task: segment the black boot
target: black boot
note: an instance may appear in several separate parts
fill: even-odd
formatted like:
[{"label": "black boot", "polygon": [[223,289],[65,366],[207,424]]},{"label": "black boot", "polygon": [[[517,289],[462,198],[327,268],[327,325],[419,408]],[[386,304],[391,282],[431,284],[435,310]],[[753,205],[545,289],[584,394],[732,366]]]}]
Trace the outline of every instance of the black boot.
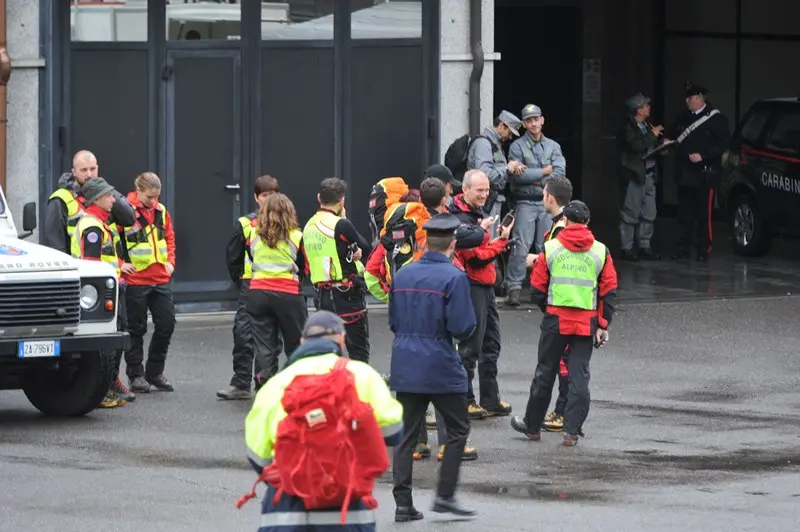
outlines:
[{"label": "black boot", "polygon": [[506,305],[509,306],[516,307],[520,305],[520,289],[513,289],[510,290],[506,301]]},{"label": "black boot", "polygon": [[407,522],[419,520],[423,519],[424,515],[413,506],[403,507],[405,506],[400,506],[396,508],[395,517],[395,522]]},{"label": "black boot", "polygon": [[464,507],[459,504],[454,497],[446,498],[437,496],[432,507],[432,511],[436,513],[449,513],[461,517],[473,517],[477,515],[476,511]]}]

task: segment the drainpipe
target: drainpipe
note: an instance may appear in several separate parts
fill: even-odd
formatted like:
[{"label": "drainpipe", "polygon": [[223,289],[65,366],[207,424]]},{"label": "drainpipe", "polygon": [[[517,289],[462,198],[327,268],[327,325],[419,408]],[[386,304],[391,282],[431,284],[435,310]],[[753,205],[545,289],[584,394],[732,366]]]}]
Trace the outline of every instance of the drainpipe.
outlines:
[{"label": "drainpipe", "polygon": [[481,80],[483,72],[485,59],[482,43],[482,0],[470,0],[470,44],[472,55],[472,70],[470,75],[469,96],[469,132],[470,136],[477,136],[480,132],[480,96]]},{"label": "drainpipe", "polygon": [[0,0],[0,185],[5,191],[7,170],[6,166],[7,160],[7,84],[9,80],[11,72],[11,62],[6,47],[6,0]]}]

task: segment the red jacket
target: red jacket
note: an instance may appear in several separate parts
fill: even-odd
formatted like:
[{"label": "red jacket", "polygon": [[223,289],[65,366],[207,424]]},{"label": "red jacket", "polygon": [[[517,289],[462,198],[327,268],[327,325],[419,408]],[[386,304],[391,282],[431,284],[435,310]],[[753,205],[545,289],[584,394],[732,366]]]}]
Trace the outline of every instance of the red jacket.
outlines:
[{"label": "red jacket", "polygon": [[[541,327],[566,335],[593,336],[597,326],[607,329],[613,317],[617,283],[617,274],[610,254],[607,249],[603,268],[598,278],[598,301],[597,310],[585,310],[573,308],[558,307],[547,305],[547,295],[550,278],[550,273],[547,266],[547,260],[542,257],[536,261],[530,279],[532,290],[531,300],[540,307],[545,314]],[[571,251],[587,251],[596,240],[590,230],[584,225],[571,225],[561,230],[555,238]]]},{"label": "red jacket", "polygon": [[[497,238],[490,241],[488,231],[484,236],[482,243],[477,247],[455,251],[457,260],[463,265],[466,273],[472,283],[493,286],[496,280],[495,260],[505,249],[508,245],[508,240]],[[483,214],[466,203],[462,193],[454,197],[450,212],[459,218],[462,223],[467,224],[478,225],[480,219],[483,218]]]},{"label": "red jacket", "polygon": [[[169,283],[171,277],[167,271],[165,265],[159,262],[150,265],[145,270],[122,276],[129,285],[150,286]],[[167,243],[167,262],[171,263],[174,267],[176,263],[175,258],[175,239],[174,230],[169,212],[164,209],[163,217],[164,221],[164,237]],[[137,221],[143,216],[149,225],[154,225],[156,209],[145,207],[139,200],[136,192],[132,192],[127,195],[127,198],[134,210]],[[120,226],[119,230],[122,234],[123,230]]]}]

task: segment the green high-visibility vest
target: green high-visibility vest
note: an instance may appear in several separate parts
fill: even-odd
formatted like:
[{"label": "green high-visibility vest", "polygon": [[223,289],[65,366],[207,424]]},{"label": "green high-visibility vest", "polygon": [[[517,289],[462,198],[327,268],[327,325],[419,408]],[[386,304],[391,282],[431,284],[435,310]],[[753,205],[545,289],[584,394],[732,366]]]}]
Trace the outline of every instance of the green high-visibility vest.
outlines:
[{"label": "green high-visibility vest", "polygon": [[568,249],[556,238],[545,243],[544,248],[547,267],[550,273],[547,304],[551,306],[573,308],[585,310],[596,310],[598,293],[598,278],[604,266],[607,250],[606,246],[596,240],[588,251],[572,251]]},{"label": "green high-visibility vest", "polygon": [[143,214],[138,215],[133,226],[123,227],[127,245],[127,252],[132,265],[139,271],[143,271],[154,263],[166,264],[168,257],[168,247],[164,231],[167,210],[163,204],[157,203],[155,207],[154,223],[150,224]]},{"label": "green high-visibility vest", "polygon": [[66,208],[67,220],[66,229],[71,242],[75,234],[77,223],[84,214],[84,210],[83,206],[72,192],[65,188],[59,188],[50,195],[48,200],[59,199],[64,202]]},{"label": "green high-visibility vest", "polygon": [[81,217],[73,235],[71,243],[71,253],[74,258],[83,258],[83,247],[82,243],[83,233],[87,230],[94,227],[99,228],[103,235],[101,245],[101,260],[113,266],[119,279],[120,275],[120,266],[117,251],[119,237],[116,231],[96,217],[92,215],[86,215]]},{"label": "green high-visibility vest", "polygon": [[312,284],[327,282],[342,282],[342,266],[338,254],[335,236],[335,227],[340,217],[328,211],[318,211],[307,223],[303,231],[303,246],[306,256]]}]

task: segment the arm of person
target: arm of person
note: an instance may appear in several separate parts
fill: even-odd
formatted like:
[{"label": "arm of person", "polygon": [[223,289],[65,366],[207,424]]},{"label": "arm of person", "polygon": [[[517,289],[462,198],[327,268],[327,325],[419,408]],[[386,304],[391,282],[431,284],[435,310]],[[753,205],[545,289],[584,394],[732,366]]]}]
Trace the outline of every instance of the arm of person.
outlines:
[{"label": "arm of person", "polygon": [[81,259],[102,261],[102,255],[103,233],[101,229],[97,227],[91,227],[86,229],[81,236]]},{"label": "arm of person", "polygon": [[643,135],[633,127],[625,125],[622,132],[625,151],[626,151],[635,155],[642,155],[646,154],[658,139],[651,130],[648,130],[646,135]]},{"label": "arm of person", "polygon": [[306,277],[307,268],[306,261],[306,257],[304,252],[303,239],[301,238],[297,247],[298,252],[297,253],[295,261],[295,265],[297,266],[300,277]]},{"label": "arm of person", "polygon": [[453,278],[449,284],[448,291],[445,302],[445,325],[447,330],[452,336],[458,340],[463,340],[472,335],[477,323],[472,302],[469,282],[467,276],[462,272],[458,272]]},{"label": "arm of person", "polygon": [[719,158],[728,148],[730,141],[730,132],[727,119],[723,116],[719,114],[709,120],[708,126],[710,133],[710,137],[709,141],[700,153],[703,161],[713,161]]},{"label": "arm of person", "polygon": [[246,249],[247,245],[243,233],[241,223],[235,223],[233,233],[230,238],[226,248],[226,260],[227,266],[231,280],[239,287],[241,284],[241,278],[244,273],[244,268]]},{"label": "arm of person", "polygon": [[378,300],[385,303],[389,301],[389,287],[385,280],[385,267],[384,258],[386,254],[386,250],[382,245],[378,245],[373,250],[368,259],[364,276],[368,291]]},{"label": "arm of person", "polygon": [[554,176],[566,176],[566,159],[563,154],[561,146],[558,142],[552,141],[553,149],[551,159],[551,165],[554,171],[549,175]]},{"label": "arm of person", "polygon": [[167,245],[167,262],[172,266],[173,272],[176,265],[175,238],[174,228],[170,213],[165,211],[165,221],[164,235]]},{"label": "arm of person", "polygon": [[472,224],[463,224],[455,231],[456,249],[467,249],[476,247],[481,245],[487,236],[487,232],[478,225]]},{"label": "arm of person", "polygon": [[393,396],[380,373],[364,362],[352,362],[348,364],[358,364],[363,369],[368,385],[367,401],[372,408],[386,445],[391,446],[399,445],[403,436],[403,407]]},{"label": "arm of person", "polygon": [[117,225],[116,228],[120,238],[119,245],[117,249],[118,256],[123,263],[131,263],[128,247],[127,239],[126,239],[124,227],[120,225]]},{"label": "arm of person", "polygon": [[136,223],[135,211],[127,199],[127,198],[117,191],[116,190],[113,194],[115,198],[115,202],[111,210],[111,217],[114,223],[124,226],[132,226]]},{"label": "arm of person", "polygon": [[487,232],[481,245],[474,248],[462,250],[460,253],[468,265],[473,268],[480,268],[489,264],[497,258],[504,250],[508,244],[508,239],[499,238],[489,241],[489,236]]},{"label": "arm of person", "polygon": [[611,255],[607,249],[605,263],[598,280],[598,296],[597,317],[598,327],[604,329],[608,329],[614,315],[616,292],[618,286],[617,275]]},{"label": "arm of person", "polygon": [[486,174],[493,185],[501,190],[505,187],[508,171],[506,164],[495,162],[492,147],[492,142],[485,138],[478,138],[473,143],[472,148],[474,151],[475,167]]},{"label": "arm of person", "polygon": [[534,264],[530,279],[531,293],[531,303],[539,307],[543,313],[546,309],[548,288],[550,279],[550,274],[547,265],[546,254],[543,252],[538,257]]},{"label": "arm of person", "polygon": [[273,415],[280,406],[279,400],[282,394],[274,379],[270,379],[264,385],[255,398],[253,405],[246,418],[245,425],[245,439],[247,458],[256,473],[260,475],[264,467],[268,466],[272,459],[275,443],[271,428]]},{"label": "arm of person", "polygon": [[368,240],[361,235],[351,221],[344,218],[338,220],[335,229],[335,237],[344,240],[347,244],[357,243],[358,247],[362,250],[362,254],[368,256],[372,249],[372,247]]},{"label": "arm of person", "polygon": [[61,199],[53,198],[48,201],[46,209],[44,226],[40,232],[40,243],[46,246],[63,252],[70,253],[71,247],[67,233],[67,216],[66,205]]}]

